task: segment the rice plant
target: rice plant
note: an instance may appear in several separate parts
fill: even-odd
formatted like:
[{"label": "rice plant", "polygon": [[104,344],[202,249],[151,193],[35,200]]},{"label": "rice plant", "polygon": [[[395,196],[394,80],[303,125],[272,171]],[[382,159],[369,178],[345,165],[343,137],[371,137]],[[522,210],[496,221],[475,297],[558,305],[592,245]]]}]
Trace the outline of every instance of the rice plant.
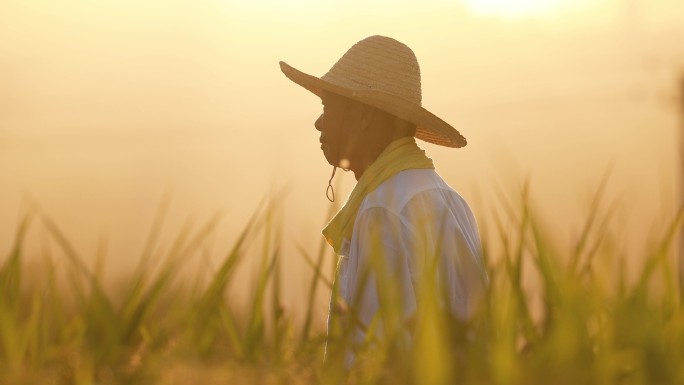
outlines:
[{"label": "rice plant", "polygon": [[[438,287],[429,283],[418,288],[419,308],[409,321],[402,314],[401,302],[381,258],[374,258],[363,279],[372,277],[382,300],[379,315],[368,324],[358,321],[354,307],[339,300],[333,273],[324,268],[329,252],[322,240],[315,256],[300,245],[298,255],[283,255],[282,222],[274,201],[260,205],[210,277],[190,279],[181,273],[188,260],[200,253],[203,242],[213,233],[220,218],[212,218],[195,230],[189,224],[180,231],[171,245],[158,245],[168,200],[163,199],[136,268],[129,274],[123,290],[105,288],[101,274],[90,269],[54,220],[34,202],[19,223],[10,253],[0,263],[0,384],[163,384],[197,383],[503,384],[669,384],[684,383],[684,311],[671,250],[684,213],[680,207],[658,239],[652,239],[636,280],[627,279],[624,266],[628,263],[610,243],[614,226],[611,222],[612,206],[605,207],[600,189],[574,248],[566,251],[554,245],[524,193],[517,204],[507,203],[483,242],[490,281],[485,302],[471,319],[464,322],[442,309]],[[283,309],[281,292],[288,279],[281,274],[281,260],[299,258],[312,267],[303,317],[295,317]],[[43,226],[59,249],[58,256],[46,252],[41,271],[27,271],[23,261],[27,230],[32,226]],[[255,281],[245,289],[249,300],[245,306],[233,301],[227,293],[246,258],[259,261]],[[322,291],[332,291],[332,308],[344,317],[331,320],[329,332],[312,327],[328,314],[318,314],[314,304]],[[351,364],[344,358],[352,351],[355,357]],[[363,330],[361,341],[353,331]],[[63,261],[58,270],[56,257]]]}]

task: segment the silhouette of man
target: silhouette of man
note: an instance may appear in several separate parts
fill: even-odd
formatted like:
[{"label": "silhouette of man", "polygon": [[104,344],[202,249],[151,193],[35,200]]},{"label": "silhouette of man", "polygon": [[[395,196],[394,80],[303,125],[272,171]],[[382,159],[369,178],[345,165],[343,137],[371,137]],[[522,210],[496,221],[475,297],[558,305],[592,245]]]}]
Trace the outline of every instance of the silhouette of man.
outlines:
[{"label": "silhouette of man", "polygon": [[[372,36],[358,42],[320,79],[304,73],[280,61],[281,70],[288,78],[321,98],[324,110],[314,124],[320,135],[321,148],[328,163],[333,166],[333,177],[337,166],[354,172],[357,183],[344,206],[322,231],[326,239],[340,257],[336,280],[341,298],[354,310],[362,324],[367,327],[378,313],[382,300],[378,284],[382,272],[394,282],[403,314],[409,319],[415,314],[419,304],[419,288],[426,269],[434,263],[441,292],[446,293],[445,304],[456,317],[466,320],[473,315],[487,285],[487,279],[476,222],[467,202],[436,173],[432,161],[416,143],[414,137],[434,144],[456,148],[466,146],[466,140],[457,130],[422,107],[420,72],[415,54],[405,45],[388,37]],[[373,263],[380,264],[382,271],[368,269]],[[363,327],[357,330],[357,341],[363,337]],[[331,300],[331,318],[335,308]],[[335,196],[330,183],[328,192]]]}]

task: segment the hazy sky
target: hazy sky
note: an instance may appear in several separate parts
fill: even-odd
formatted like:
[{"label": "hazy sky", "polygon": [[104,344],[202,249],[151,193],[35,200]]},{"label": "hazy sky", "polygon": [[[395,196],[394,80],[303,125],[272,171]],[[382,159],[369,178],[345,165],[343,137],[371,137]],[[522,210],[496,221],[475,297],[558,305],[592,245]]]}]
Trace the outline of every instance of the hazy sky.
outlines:
[{"label": "hazy sky", "polygon": [[[670,214],[677,200],[677,81],[684,69],[684,3],[678,0],[644,1],[551,0],[377,1],[60,1],[0,0],[0,250],[4,256],[15,229],[23,191],[32,194],[63,228],[84,255],[93,256],[100,238],[106,236],[112,265],[127,267],[142,246],[156,206],[166,187],[173,189],[168,240],[190,215],[200,222],[221,210],[225,219],[212,247],[220,257],[263,196],[289,185],[284,214],[290,244],[317,245],[328,204],[324,192],[331,169],[323,160],[313,122],[322,110],[318,99],[285,78],[278,68],[279,59],[319,77],[356,41],[373,34],[392,36],[413,48],[421,65],[424,106],[459,129],[468,139],[468,147],[456,150],[423,144],[446,180],[471,202],[482,228],[491,222],[491,213],[499,208],[494,186],[500,186],[514,201],[526,176],[531,180],[534,202],[562,239],[572,239],[602,176],[611,168],[608,197],[619,198],[622,206],[616,225],[624,226],[623,240],[628,248],[646,239],[653,226]],[[342,198],[353,185],[353,175],[343,175]],[[39,252],[40,227],[31,234],[33,252]],[[295,254],[292,270],[302,265]]]}]

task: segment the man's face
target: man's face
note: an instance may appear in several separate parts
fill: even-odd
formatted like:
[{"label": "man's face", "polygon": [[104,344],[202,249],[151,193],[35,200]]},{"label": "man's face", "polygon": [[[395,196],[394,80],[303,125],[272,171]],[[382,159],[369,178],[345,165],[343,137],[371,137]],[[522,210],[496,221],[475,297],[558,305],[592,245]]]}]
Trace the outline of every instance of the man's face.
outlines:
[{"label": "man's face", "polygon": [[321,132],[320,138],[321,148],[327,161],[332,165],[345,168],[349,168],[351,163],[356,159],[359,149],[362,126],[361,124],[362,114],[362,105],[332,94],[325,93],[322,98],[323,112],[314,124],[317,130]]}]

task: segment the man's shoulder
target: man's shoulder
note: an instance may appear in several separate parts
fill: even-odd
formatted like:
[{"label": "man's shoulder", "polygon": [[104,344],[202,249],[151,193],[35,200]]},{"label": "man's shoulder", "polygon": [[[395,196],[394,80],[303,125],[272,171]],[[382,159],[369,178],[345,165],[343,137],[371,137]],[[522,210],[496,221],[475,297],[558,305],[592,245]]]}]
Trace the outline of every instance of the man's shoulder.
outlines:
[{"label": "man's shoulder", "polygon": [[372,192],[367,195],[362,204],[361,210],[373,207],[381,207],[386,209],[391,212],[400,213],[405,205],[416,195],[429,190],[448,190],[456,194],[456,192],[449,186],[445,182],[434,169],[412,169],[402,171],[385,181]]}]

